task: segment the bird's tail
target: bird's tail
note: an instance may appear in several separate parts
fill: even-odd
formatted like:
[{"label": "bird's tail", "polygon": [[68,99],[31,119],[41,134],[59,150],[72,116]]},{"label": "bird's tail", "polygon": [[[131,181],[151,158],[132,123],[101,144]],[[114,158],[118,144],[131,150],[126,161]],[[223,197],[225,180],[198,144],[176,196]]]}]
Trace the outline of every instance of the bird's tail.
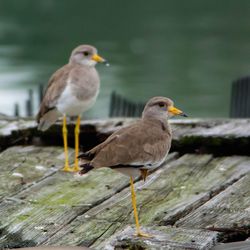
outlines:
[{"label": "bird's tail", "polygon": [[94,154],[89,151],[81,153],[78,157],[79,158],[82,160],[86,160],[90,161],[94,158],[95,154]]},{"label": "bird's tail", "polygon": [[94,168],[91,164],[90,162],[86,163],[85,163],[81,165],[80,166],[81,170],[79,172],[80,176],[81,175],[85,174]]},{"label": "bird's tail", "polygon": [[79,172],[80,176],[81,175],[85,174],[94,168],[91,164],[91,160],[93,160],[93,159],[95,155],[95,154],[90,151],[92,150],[85,152],[81,153],[78,157],[80,160],[80,166],[81,170]]}]

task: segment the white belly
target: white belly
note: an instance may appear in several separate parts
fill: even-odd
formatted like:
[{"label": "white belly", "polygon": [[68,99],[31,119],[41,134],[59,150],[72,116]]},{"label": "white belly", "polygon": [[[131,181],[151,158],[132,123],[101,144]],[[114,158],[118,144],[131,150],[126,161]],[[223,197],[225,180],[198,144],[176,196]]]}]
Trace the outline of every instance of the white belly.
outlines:
[{"label": "white belly", "polygon": [[136,178],[137,177],[141,175],[140,169],[138,168],[129,167],[125,168],[115,168],[113,169],[119,172],[130,177]]},{"label": "white belly", "polygon": [[77,98],[72,93],[71,89],[70,84],[68,84],[59,98],[56,106],[59,112],[65,115],[72,116],[77,116],[89,109],[93,106],[96,100],[98,93],[97,91],[96,95],[91,97],[87,99],[82,101]]},{"label": "white belly", "polygon": [[[134,178],[141,175],[141,172],[139,167],[134,167],[134,168],[131,166],[132,167],[128,167],[114,168],[114,170],[115,170],[122,173],[123,174]],[[169,152],[167,152],[163,159],[157,162],[146,162],[142,163],[138,162],[130,163],[132,164],[130,165],[140,166],[144,166],[140,168],[149,170],[161,166],[159,165],[163,164],[167,157],[168,153]]]}]

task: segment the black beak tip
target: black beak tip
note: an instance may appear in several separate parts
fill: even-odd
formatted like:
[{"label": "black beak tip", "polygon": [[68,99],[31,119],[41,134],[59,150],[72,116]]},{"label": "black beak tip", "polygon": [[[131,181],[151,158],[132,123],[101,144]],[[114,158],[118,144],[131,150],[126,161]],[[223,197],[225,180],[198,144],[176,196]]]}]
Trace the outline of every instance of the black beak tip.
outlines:
[{"label": "black beak tip", "polygon": [[188,117],[188,115],[184,113],[182,113],[181,116],[186,117]]},{"label": "black beak tip", "polygon": [[110,65],[110,63],[106,60],[103,62],[105,66],[109,67]]}]

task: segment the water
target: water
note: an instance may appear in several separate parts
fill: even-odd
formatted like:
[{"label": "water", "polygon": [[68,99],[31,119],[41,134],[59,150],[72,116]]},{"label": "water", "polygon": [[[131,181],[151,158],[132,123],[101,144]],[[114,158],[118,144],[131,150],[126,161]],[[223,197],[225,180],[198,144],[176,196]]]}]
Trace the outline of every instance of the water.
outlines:
[{"label": "water", "polygon": [[[180,0],[175,1],[159,0],[152,1],[138,0],[129,0],[125,1],[117,0],[99,1],[87,0],[45,0],[41,1],[27,0],[18,1],[14,0],[0,0],[0,113],[13,114],[13,107],[15,102],[20,103],[24,115],[24,102],[29,88],[36,90],[39,83],[46,83],[51,74],[59,67],[67,62],[72,49],[78,45],[84,43],[93,44],[98,48],[99,54],[110,62],[110,68],[100,64],[98,68],[102,83],[100,95],[96,105],[86,115],[90,118],[106,117],[108,113],[109,96],[112,90],[136,101],[145,101],[154,95],[162,95],[170,97],[174,100],[176,105],[192,117],[228,117],[229,109],[231,82],[236,78],[250,73],[250,1],[246,0],[213,0],[209,1],[193,0],[186,1]],[[38,107],[37,100],[35,104],[37,111]]]}]

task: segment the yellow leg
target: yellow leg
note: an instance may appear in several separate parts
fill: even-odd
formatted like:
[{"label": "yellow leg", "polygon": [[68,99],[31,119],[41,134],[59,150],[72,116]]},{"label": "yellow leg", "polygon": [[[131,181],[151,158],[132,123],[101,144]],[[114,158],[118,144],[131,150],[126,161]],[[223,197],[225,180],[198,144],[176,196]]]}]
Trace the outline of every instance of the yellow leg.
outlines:
[{"label": "yellow leg", "polygon": [[133,179],[131,176],[130,178],[131,194],[132,202],[134,213],[135,222],[136,226],[136,236],[143,237],[151,237],[150,235],[143,233],[140,231],[140,227],[139,223],[137,210],[136,203],[136,197],[134,189]]},{"label": "yellow leg", "polygon": [[68,134],[67,127],[66,117],[64,114],[63,121],[63,126],[62,131],[63,135],[64,147],[65,161],[65,165],[63,169],[63,171],[71,172],[72,171],[69,165],[68,152],[67,137],[67,132]]},{"label": "yellow leg", "polygon": [[78,116],[75,127],[75,164],[73,170],[74,171],[78,172],[80,170],[78,161],[79,149],[79,141],[80,125],[80,116]]}]

